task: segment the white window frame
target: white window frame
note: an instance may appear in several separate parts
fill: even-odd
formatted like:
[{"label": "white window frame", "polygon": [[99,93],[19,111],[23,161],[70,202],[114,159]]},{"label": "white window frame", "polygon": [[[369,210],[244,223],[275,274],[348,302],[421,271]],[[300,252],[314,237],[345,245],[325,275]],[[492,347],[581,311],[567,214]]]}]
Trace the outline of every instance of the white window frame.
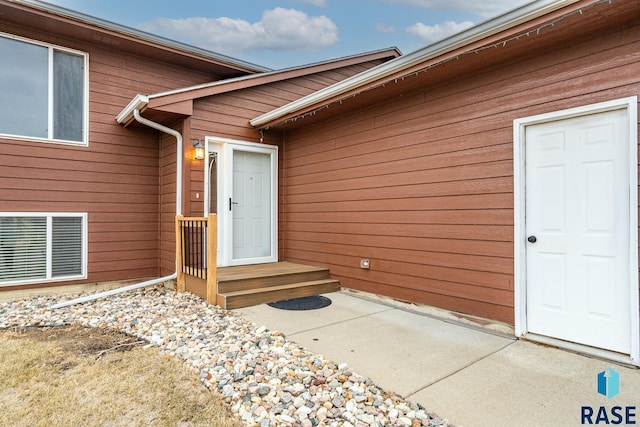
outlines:
[{"label": "white window frame", "polygon": [[[89,54],[84,52],[53,44],[43,42],[14,35],[8,33],[0,32],[0,37],[7,38],[48,48],[48,136],[47,138],[8,134],[0,132],[0,137],[8,139],[34,141],[79,146],[88,146],[89,142]],[[53,80],[53,55],[55,50],[83,57],[84,64],[83,81],[83,137],[82,141],[63,140],[53,138],[53,124],[54,118],[53,111],[54,107]]]},{"label": "white window frame", "polygon": [[[63,282],[75,280],[87,279],[88,243],[88,213],[52,212],[47,213],[39,212],[0,212],[0,217],[46,217],[46,277],[42,278],[12,281],[8,283],[0,283],[0,287],[30,284],[58,282]],[[54,217],[78,217],[82,218],[82,261],[81,266],[82,270],[81,274],[61,277],[52,278],[52,225]]]}]

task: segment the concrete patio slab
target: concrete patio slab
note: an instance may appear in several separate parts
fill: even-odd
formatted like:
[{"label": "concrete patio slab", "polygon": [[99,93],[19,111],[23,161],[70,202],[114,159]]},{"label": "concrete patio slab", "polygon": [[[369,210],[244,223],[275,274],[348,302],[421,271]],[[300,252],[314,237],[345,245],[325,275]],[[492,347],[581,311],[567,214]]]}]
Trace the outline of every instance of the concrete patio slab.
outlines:
[{"label": "concrete patio slab", "polygon": [[[595,424],[598,408],[605,405],[609,410],[614,406],[635,406],[640,408],[640,370],[617,365],[604,361],[561,350],[523,341],[519,341],[409,397],[413,401],[420,402],[430,411],[446,417],[458,424],[466,426],[581,426],[581,410],[584,405],[594,408],[594,415],[591,419]],[[620,374],[620,394],[609,399],[597,393],[597,374],[611,367]],[[640,422],[637,415],[635,421]]]},{"label": "concrete patio slab", "polygon": [[[603,406],[608,413],[609,425],[618,420],[611,412],[613,407],[619,406],[618,414],[630,406],[635,424],[640,422],[640,370],[525,341],[518,341],[508,336],[410,311],[397,306],[363,299],[346,292],[327,294],[333,302],[328,308],[308,311],[285,311],[264,305],[237,310],[256,323],[284,333],[287,337],[310,350],[336,362],[345,362],[358,373],[369,377],[379,386],[399,394],[410,401],[420,403],[429,411],[447,419],[459,426],[580,426],[583,405],[595,411],[590,419],[596,425],[599,408]],[[620,374],[620,393],[610,399],[597,393],[597,375],[611,367]]]},{"label": "concrete patio slab", "polygon": [[393,308],[359,298],[353,298],[341,292],[337,292],[325,295],[332,300],[332,304],[322,309],[305,311],[284,310],[273,308],[265,304],[237,309],[235,311],[241,312],[255,323],[266,326],[270,329],[285,333],[287,336],[335,324],[368,316],[372,314],[393,310]]},{"label": "concrete patio slab", "polygon": [[513,340],[472,329],[354,297],[343,293],[334,293],[327,295],[334,302],[328,307],[320,310],[296,311],[279,310],[265,305],[239,310],[252,321],[284,333],[290,339],[310,350],[337,362],[345,362],[357,372],[373,379],[379,385],[403,396],[407,396],[510,344]]},{"label": "concrete patio slab", "polygon": [[403,396],[407,396],[471,363],[483,358],[509,344],[511,340],[456,326],[426,317],[395,309],[344,322],[288,336],[313,352],[323,353],[327,357],[338,362],[345,361],[359,373],[373,379],[378,384]]}]

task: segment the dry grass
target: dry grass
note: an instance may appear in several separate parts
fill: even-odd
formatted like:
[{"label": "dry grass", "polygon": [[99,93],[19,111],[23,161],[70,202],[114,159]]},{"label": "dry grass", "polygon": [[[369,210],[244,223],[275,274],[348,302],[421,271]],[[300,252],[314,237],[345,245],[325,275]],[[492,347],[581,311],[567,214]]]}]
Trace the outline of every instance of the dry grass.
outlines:
[{"label": "dry grass", "polygon": [[31,328],[26,330],[0,332],[0,425],[15,426],[214,426],[232,427],[240,425],[218,396],[208,391],[182,363],[159,355],[156,350],[143,348],[135,339],[114,332],[85,328]]}]

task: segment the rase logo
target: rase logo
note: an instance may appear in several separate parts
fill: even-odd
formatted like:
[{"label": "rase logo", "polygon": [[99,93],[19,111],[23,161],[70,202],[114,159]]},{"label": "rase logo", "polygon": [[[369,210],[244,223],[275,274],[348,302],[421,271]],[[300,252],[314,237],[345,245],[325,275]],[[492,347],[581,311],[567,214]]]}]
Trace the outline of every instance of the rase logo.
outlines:
[{"label": "rase logo", "polygon": [[[610,408],[603,406],[596,408],[589,406],[581,406],[581,424],[585,425],[596,425],[601,424],[608,425],[612,424],[617,425],[623,424],[628,425],[635,425],[636,406],[614,406]],[[610,399],[614,397],[620,393],[620,374],[611,367],[606,370],[601,372],[597,376],[596,389],[598,393]]]},{"label": "rase logo", "polygon": [[605,371],[600,372],[597,377],[597,389],[598,393],[603,395],[610,399],[620,393],[620,376],[618,372],[612,368],[608,368],[609,375],[607,376]]}]

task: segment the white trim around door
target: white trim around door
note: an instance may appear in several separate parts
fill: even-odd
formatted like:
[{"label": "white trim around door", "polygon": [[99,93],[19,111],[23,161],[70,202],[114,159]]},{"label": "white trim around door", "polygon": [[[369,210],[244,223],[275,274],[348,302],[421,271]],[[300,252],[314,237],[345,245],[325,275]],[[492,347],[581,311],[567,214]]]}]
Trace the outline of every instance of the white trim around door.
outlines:
[{"label": "white trim around door", "polygon": [[[634,96],[595,104],[523,118],[514,120],[514,286],[515,330],[516,336],[538,341],[582,352],[628,364],[640,365],[640,319],[638,269],[638,131],[638,97]],[[588,116],[599,117],[608,112],[620,112],[627,122],[622,125],[622,133],[627,140],[622,148],[627,156],[624,175],[628,173],[628,187],[624,184],[625,193],[617,195],[628,212],[621,212],[629,238],[623,235],[620,241],[629,247],[621,249],[625,260],[628,260],[628,267],[623,268],[621,281],[628,289],[628,308],[623,301],[623,307],[629,318],[623,322],[626,349],[622,352],[599,348],[588,342],[584,343],[579,338],[573,343],[571,337],[555,337],[550,334],[539,334],[531,330],[530,320],[534,310],[529,304],[528,298],[533,298],[534,293],[527,286],[527,279],[531,280],[533,270],[528,273],[527,266],[532,260],[527,257],[533,254],[532,246],[537,240],[527,235],[527,206],[531,216],[531,205],[527,205],[527,190],[535,187],[536,182],[531,182],[527,188],[527,172],[532,173],[527,167],[527,154],[531,148],[527,144],[528,127],[542,129],[541,125],[553,129],[553,123],[575,123],[577,118],[589,120]],[[554,190],[555,179],[552,172],[545,178],[546,186],[552,189],[550,193],[551,200],[566,200],[563,195],[566,191]],[[550,136],[543,145],[542,150],[552,149],[553,142]],[[572,295],[560,294],[549,298],[554,298],[572,300]],[[548,213],[546,220],[558,214],[560,219],[563,213],[557,210]],[[545,274],[533,275],[546,280]],[[535,162],[533,157],[528,168],[532,168]],[[531,217],[530,223],[535,223],[535,216]],[[549,292],[553,293],[554,289],[550,287]],[[556,177],[565,176],[563,172]],[[621,175],[623,182],[627,179]],[[559,205],[552,202],[551,206]],[[611,207],[612,212],[617,208]]]},{"label": "white trim around door", "polygon": [[[205,150],[207,154],[205,172],[205,214],[210,213],[210,201],[214,193],[217,202],[215,208],[218,215],[218,249],[217,262],[218,266],[244,265],[277,262],[278,254],[278,146],[268,145],[208,136],[205,140]],[[243,241],[254,248],[243,248],[239,241]],[[243,165],[253,169],[245,170]],[[212,182],[215,174],[216,183]]]}]

